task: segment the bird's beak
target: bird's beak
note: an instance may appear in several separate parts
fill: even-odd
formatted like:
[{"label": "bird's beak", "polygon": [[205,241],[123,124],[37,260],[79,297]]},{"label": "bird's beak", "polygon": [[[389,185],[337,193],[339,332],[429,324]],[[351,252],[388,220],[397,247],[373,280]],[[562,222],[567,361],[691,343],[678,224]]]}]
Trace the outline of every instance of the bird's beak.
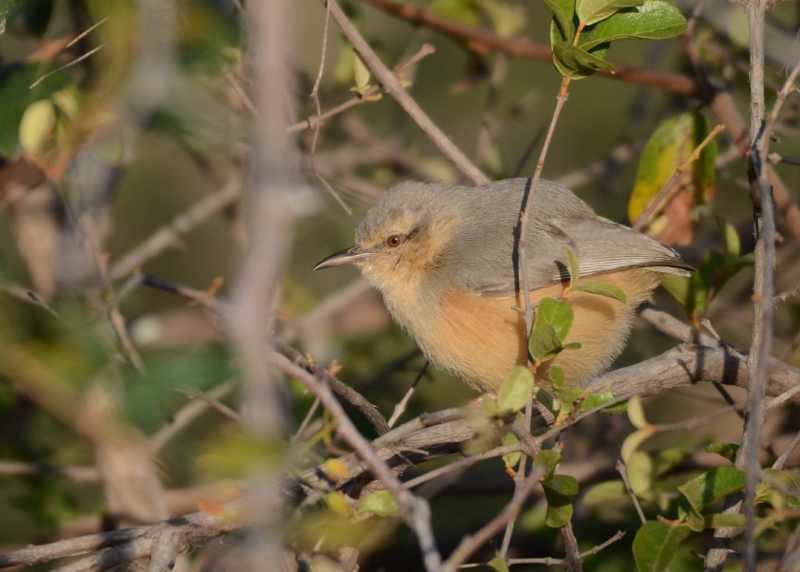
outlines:
[{"label": "bird's beak", "polygon": [[352,248],[335,253],[325,258],[314,266],[313,270],[317,270],[354,263],[370,256],[375,253],[374,251],[368,250],[363,250],[356,246],[352,247]]}]

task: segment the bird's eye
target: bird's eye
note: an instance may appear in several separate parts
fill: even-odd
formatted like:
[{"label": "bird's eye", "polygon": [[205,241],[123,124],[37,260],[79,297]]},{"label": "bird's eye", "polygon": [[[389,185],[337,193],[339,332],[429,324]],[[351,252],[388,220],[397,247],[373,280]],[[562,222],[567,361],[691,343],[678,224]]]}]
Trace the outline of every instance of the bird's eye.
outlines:
[{"label": "bird's eye", "polygon": [[387,238],[385,242],[388,247],[393,248],[399,246],[404,240],[404,235],[392,235]]}]

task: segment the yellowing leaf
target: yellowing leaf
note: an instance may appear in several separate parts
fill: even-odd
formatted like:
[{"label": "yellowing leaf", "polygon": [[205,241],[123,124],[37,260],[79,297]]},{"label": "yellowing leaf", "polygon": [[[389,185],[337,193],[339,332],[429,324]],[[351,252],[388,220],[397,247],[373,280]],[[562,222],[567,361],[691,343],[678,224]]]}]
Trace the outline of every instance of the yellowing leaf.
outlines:
[{"label": "yellowing leaf", "polygon": [[[703,115],[695,111],[675,116],[662,123],[651,136],[641,153],[635,185],[628,204],[628,215],[631,222],[635,222],[657,194],[673,175],[689,158],[696,147],[703,141],[710,131]],[[684,244],[690,242],[695,222],[692,211],[696,205],[706,203],[713,197],[715,181],[715,162],[717,151],[716,143],[712,141],[701,152],[699,158],[688,167],[680,182],[681,188],[663,208],[662,213],[666,220],[662,228],[648,228],[650,234],[669,244],[677,243]]]},{"label": "yellowing leaf", "polygon": [[648,425],[640,396],[635,396],[630,398],[627,405],[627,413],[630,421],[633,426],[638,429],[641,429]]},{"label": "yellowing leaf", "polygon": [[621,449],[621,457],[625,463],[628,463],[631,456],[638,448],[645,441],[654,434],[654,428],[651,426],[647,426],[628,435],[623,442]]},{"label": "yellowing leaf", "polygon": [[23,149],[28,155],[37,156],[44,150],[45,146],[51,137],[56,123],[56,113],[53,105],[50,100],[40,100],[31,104],[25,111],[22,117],[19,128],[19,140]]},{"label": "yellowing leaf", "polygon": [[321,467],[325,474],[333,480],[337,481],[345,479],[350,476],[350,472],[346,464],[339,459],[329,459],[323,463]]},{"label": "yellowing leaf", "polygon": [[532,398],[535,386],[533,375],[527,367],[517,366],[513,368],[507,380],[502,384],[498,394],[498,408],[502,411],[518,411],[524,407]]},{"label": "yellowing leaf", "polygon": [[353,512],[353,508],[350,504],[346,496],[341,491],[334,491],[327,494],[324,498],[327,507],[334,513],[343,516],[350,516]]}]

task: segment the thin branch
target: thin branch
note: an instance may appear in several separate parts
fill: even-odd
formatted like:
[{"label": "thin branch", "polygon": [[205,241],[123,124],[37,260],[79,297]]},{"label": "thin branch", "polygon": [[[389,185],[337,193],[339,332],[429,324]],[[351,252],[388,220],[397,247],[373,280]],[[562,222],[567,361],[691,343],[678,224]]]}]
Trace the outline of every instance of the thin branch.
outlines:
[{"label": "thin branch", "polygon": [[[552,59],[552,54],[548,46],[531,42],[523,38],[511,38],[500,36],[488,30],[459,23],[449,19],[437,16],[427,9],[408,3],[400,3],[393,0],[361,0],[391,15],[413,24],[435,30],[458,40],[462,40],[461,45],[467,49],[483,54],[488,50],[495,50],[516,58],[530,59],[550,63]],[[676,95],[700,97],[701,91],[696,83],[690,76],[654,71],[628,66],[615,65],[614,72],[601,71],[597,74],[610,79],[662,89]]]},{"label": "thin branch", "polygon": [[534,469],[515,492],[511,500],[501,512],[474,534],[465,536],[447,560],[444,567],[445,572],[454,572],[476,551],[503,528],[510,520],[515,520],[525,501],[538,483],[542,475],[541,469]]},{"label": "thin branch", "polygon": [[751,98],[749,171],[751,182],[751,192],[754,198],[757,242],[755,252],[756,259],[753,300],[754,308],[753,341],[749,359],[750,373],[747,405],[748,419],[743,439],[741,461],[744,466],[746,481],[744,506],[745,520],[745,541],[744,562],[746,572],[756,572],[755,514],[755,498],[761,470],[758,458],[764,414],[764,397],[767,383],[770,352],[772,341],[774,281],[775,232],[772,190],[766,176],[765,163],[769,148],[769,140],[765,137],[764,70],[764,19],[767,7],[767,0],[752,0],[747,8],[750,31],[750,76]]},{"label": "thin branch", "polygon": [[619,458],[616,464],[616,469],[622,478],[626,491],[630,498],[634,506],[642,524],[646,524],[646,518],[636,495],[632,488],[627,472],[627,468],[624,462]]},{"label": "thin branch", "polygon": [[[525,348],[533,325],[534,309],[529,296],[530,291],[528,282],[526,249],[527,245],[527,229],[529,217],[529,208],[532,201],[536,199],[536,192],[556,127],[562,110],[567,100],[571,79],[566,75],[562,80],[551,119],[537,162],[533,176],[525,187],[515,233],[515,255],[517,278],[517,303],[522,305],[523,315],[525,323]],[[580,30],[575,39],[577,40]]]},{"label": "thin branch", "polygon": [[369,442],[361,435],[327,385],[321,383],[310,373],[297,365],[281,354],[274,352],[269,360],[281,371],[298,379],[317,397],[336,420],[338,432],[353,448],[374,474],[389,491],[393,493],[401,509],[401,513],[406,523],[416,534],[427,572],[437,572],[442,569],[441,558],[436,547],[430,520],[430,508],[425,500],[412,494],[404,484],[400,482],[390,467],[378,457]]},{"label": "thin branch", "polygon": [[110,267],[109,275],[112,280],[118,280],[134,272],[148,261],[162,253],[166,249],[180,244],[181,237],[185,235],[217,213],[234,203],[241,193],[238,183],[231,182],[222,189],[201,199],[184,212],[175,217],[171,222],[155,231],[152,235],[139,245],[124,255]]},{"label": "thin branch", "polygon": [[327,0],[331,14],[364,63],[375,75],[387,91],[409,115],[428,136],[434,145],[449,159],[476,185],[486,184],[490,181],[486,176],[447,136],[431,119],[411,97],[391,70],[385,66],[360,33],[352,24],[342,10],[336,0]]}]

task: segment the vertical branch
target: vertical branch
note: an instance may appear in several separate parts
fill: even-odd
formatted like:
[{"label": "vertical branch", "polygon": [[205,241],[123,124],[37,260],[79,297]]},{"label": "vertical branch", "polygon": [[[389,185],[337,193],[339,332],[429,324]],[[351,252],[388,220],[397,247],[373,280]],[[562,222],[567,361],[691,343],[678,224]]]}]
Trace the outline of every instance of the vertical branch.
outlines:
[{"label": "vertical branch", "polygon": [[527,230],[531,198],[535,196],[556,127],[562,110],[567,101],[571,78],[566,76],[562,80],[555,107],[537,162],[533,177],[525,187],[517,225],[515,241],[516,245],[515,254],[517,278],[516,282],[518,303],[522,303],[526,339],[530,332],[533,324],[533,315],[534,309],[530,302],[526,260]]},{"label": "vertical branch", "polygon": [[754,572],[756,568],[756,550],[754,534],[755,508],[755,493],[760,477],[760,467],[758,457],[764,413],[764,399],[772,334],[773,306],[771,302],[774,292],[773,276],[775,227],[773,198],[764,163],[768,153],[769,142],[765,134],[766,129],[764,95],[764,22],[767,0],[751,0],[747,7],[750,33],[750,76],[751,100],[749,174],[755,213],[755,231],[757,238],[755,253],[755,270],[753,299],[754,307],[754,325],[749,368],[748,418],[743,441],[742,461],[746,475],[746,487],[744,509],[746,519],[745,534],[746,543],[744,556],[745,568],[748,572]]},{"label": "vertical branch", "polygon": [[[265,350],[271,342],[270,335],[280,279],[292,233],[292,205],[289,201],[295,184],[296,162],[290,141],[285,132],[287,107],[285,98],[291,84],[287,62],[292,0],[275,0],[271,2],[248,2],[245,14],[248,49],[248,62],[253,79],[254,99],[257,115],[251,133],[253,144],[243,209],[248,237],[246,251],[240,266],[233,294],[233,302],[228,319],[230,341],[238,354],[243,383],[243,413],[250,430],[266,442],[276,442],[284,432],[286,425],[285,412],[281,409],[277,374],[268,366]],[[255,571],[268,562],[281,562],[279,473],[274,469],[261,475],[253,488],[255,522],[249,539],[248,564]]]}]

